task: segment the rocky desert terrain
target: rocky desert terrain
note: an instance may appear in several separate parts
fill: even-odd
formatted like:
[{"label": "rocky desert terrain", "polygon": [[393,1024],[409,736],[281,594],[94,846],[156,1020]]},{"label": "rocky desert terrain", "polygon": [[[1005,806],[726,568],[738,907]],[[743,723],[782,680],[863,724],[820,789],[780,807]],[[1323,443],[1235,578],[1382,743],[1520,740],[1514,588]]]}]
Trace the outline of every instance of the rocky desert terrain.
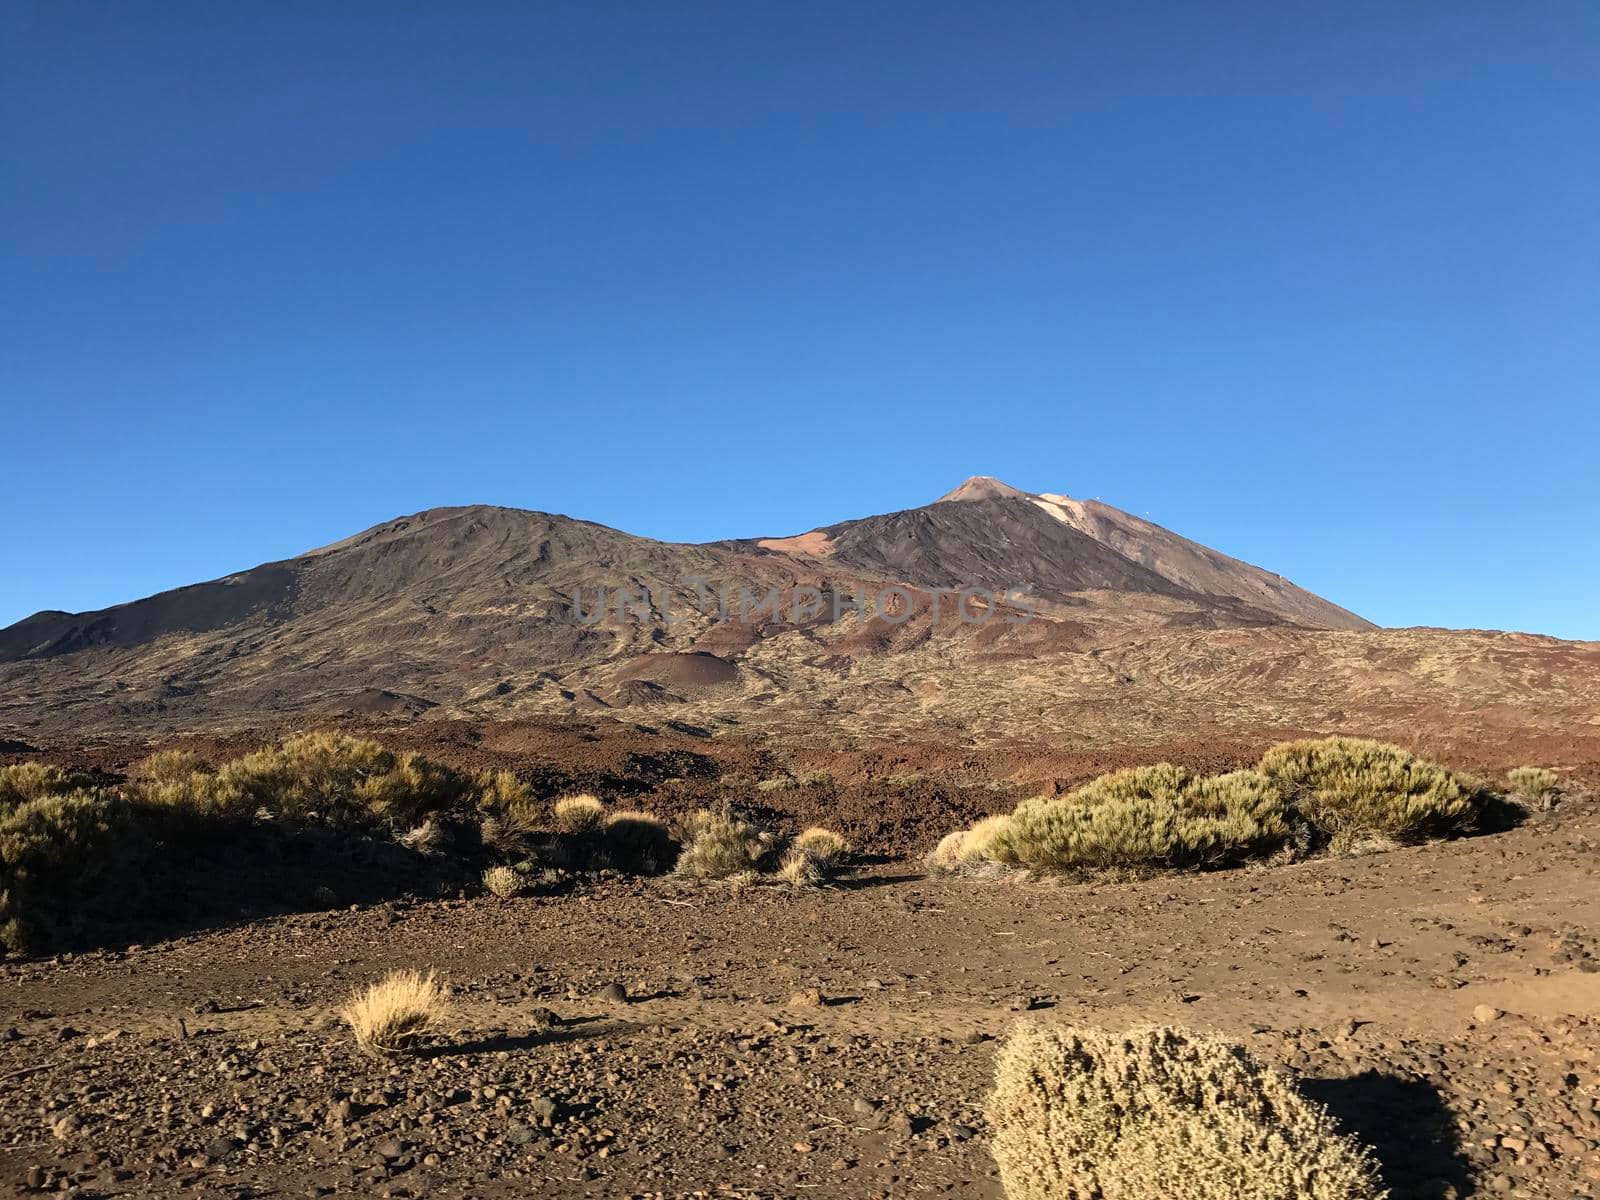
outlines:
[{"label": "rocky desert terrain", "polygon": [[[1001,1196],[981,1114],[996,1037],[1024,1015],[1114,1026],[1153,1021],[1222,1030],[1287,1069],[1377,1151],[1395,1197],[1600,1195],[1600,891],[1595,882],[1600,810],[1585,801],[1497,835],[1349,859],[1121,884],[1075,886],[978,877],[930,877],[904,860],[878,864],[821,891],[612,879],[565,897],[412,899],[292,915],[98,952],[5,964],[0,1047],[0,1170],[11,1185],[93,1196],[387,1195],[392,1196]],[[387,1066],[357,1052],[335,1013],[348,990],[397,965],[440,970],[453,989],[448,1025],[419,1052]]]},{"label": "rocky desert terrain", "polygon": [[[1494,631],[1384,630],[1282,579],[1107,506],[975,478],[933,504],[786,536],[688,546],[663,544],[565,517],[492,508],[429,510],[287,561],[91,614],[42,613],[0,632],[0,766],[43,762],[108,805],[122,804],[152,750],[218,765],[316,727],[372,737],[470,781],[504,773],[539,811],[575,791],[667,819],[730,806],[786,835],[821,824],[849,839],[856,857],[821,886],[586,870],[498,899],[469,871],[372,836],[301,836],[276,817],[233,811],[230,837],[189,855],[166,853],[48,947],[0,958],[0,1184],[25,1195],[129,1196],[1002,1197],[984,1109],[998,1040],[1020,1019],[1116,1027],[1153,1023],[1220,1032],[1282,1068],[1376,1154],[1393,1197],[1600,1197],[1600,645]],[[945,835],[1036,796],[1061,797],[1106,771],[1164,761],[1208,777],[1251,767],[1275,741],[1338,734],[1382,738],[1499,786],[1510,767],[1552,767],[1561,800],[1442,841],[1266,859],[1238,869],[1059,877],[1001,869],[930,870],[926,856]],[[406,1053],[379,1059],[358,1049],[339,1012],[352,992],[401,967],[437,972],[449,987],[447,1015]],[[705,602],[729,587],[776,595],[777,608],[746,621]],[[636,610],[587,618],[584,591],[638,596]],[[898,607],[864,614],[834,601],[889,591]],[[948,601],[960,588],[981,590],[976,621]]]}]

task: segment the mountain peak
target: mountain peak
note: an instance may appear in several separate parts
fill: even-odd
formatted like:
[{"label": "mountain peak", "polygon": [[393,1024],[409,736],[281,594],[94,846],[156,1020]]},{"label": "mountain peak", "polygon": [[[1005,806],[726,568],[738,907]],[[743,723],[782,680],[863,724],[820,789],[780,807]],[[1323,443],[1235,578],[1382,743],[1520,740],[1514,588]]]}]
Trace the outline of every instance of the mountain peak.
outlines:
[{"label": "mountain peak", "polygon": [[975,501],[1014,498],[1028,498],[1030,494],[1011,486],[992,476],[976,475],[969,478],[957,487],[939,498],[939,502],[964,501]]}]

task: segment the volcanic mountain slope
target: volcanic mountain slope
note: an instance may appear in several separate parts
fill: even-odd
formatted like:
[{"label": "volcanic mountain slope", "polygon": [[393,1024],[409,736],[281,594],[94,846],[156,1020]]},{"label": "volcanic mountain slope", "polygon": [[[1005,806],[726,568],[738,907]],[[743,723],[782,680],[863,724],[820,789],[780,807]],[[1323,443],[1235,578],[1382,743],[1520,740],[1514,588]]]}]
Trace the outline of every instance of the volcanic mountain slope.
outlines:
[{"label": "volcanic mountain slope", "polygon": [[[659,542],[562,516],[491,507],[437,509],[398,519],[299,557],[90,614],[41,613],[0,632],[0,729],[18,735],[236,727],[358,718],[620,716],[708,728],[776,729],[792,737],[932,735],[949,742],[1013,736],[1160,738],[1178,721],[1199,729],[1253,726],[1416,730],[1418,722],[1600,725],[1594,695],[1600,647],[1517,635],[1375,630],[1364,620],[1279,578],[1108,506],[974,478],[931,506],[831,525],[799,536],[690,545]],[[907,589],[910,610],[860,616],[846,597],[874,596],[890,584]],[[959,609],[941,590],[967,587],[993,593]]]}]

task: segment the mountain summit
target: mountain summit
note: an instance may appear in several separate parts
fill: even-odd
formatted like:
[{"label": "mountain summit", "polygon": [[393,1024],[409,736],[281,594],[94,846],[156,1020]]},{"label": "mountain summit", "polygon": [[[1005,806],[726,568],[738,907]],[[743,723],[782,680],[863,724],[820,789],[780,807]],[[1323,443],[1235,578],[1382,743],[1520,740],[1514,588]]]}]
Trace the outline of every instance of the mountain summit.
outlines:
[{"label": "mountain summit", "polygon": [[999,499],[1026,498],[1030,495],[992,476],[975,475],[969,478],[957,487],[940,497],[938,502],[972,501]]}]

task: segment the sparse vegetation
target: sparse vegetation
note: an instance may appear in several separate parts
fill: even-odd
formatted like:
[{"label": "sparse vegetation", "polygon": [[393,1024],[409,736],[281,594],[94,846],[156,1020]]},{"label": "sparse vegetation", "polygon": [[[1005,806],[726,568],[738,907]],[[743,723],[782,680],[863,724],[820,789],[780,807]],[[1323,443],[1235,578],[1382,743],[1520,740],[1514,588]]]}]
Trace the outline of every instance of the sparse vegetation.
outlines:
[{"label": "sparse vegetation", "polygon": [[402,1053],[411,1048],[422,1034],[439,1025],[446,1008],[445,989],[433,972],[401,971],[392,973],[352,996],[341,1011],[341,1016],[354,1033],[358,1046],[369,1053],[382,1056]]},{"label": "sparse vegetation", "polygon": [[1331,738],[1284,743],[1267,751],[1258,768],[1282,793],[1297,815],[1315,831],[1317,844],[1335,853],[1418,842],[1465,832],[1475,823],[1489,798],[1476,782],[1389,744],[1353,738]]},{"label": "sparse vegetation", "polygon": [[1524,766],[1513,769],[1507,773],[1507,778],[1515,796],[1531,808],[1546,811],[1554,807],[1559,798],[1559,779],[1555,772],[1547,768]]},{"label": "sparse vegetation", "polygon": [[489,893],[501,899],[509,899],[519,894],[523,886],[523,877],[511,867],[504,865],[498,865],[486,869],[482,875],[482,883]]},{"label": "sparse vegetation", "polygon": [[1324,1109],[1303,1097],[1285,1076],[1258,1063],[1243,1047],[1214,1036],[1163,1027],[1138,1028],[1125,1033],[1023,1025],[1008,1037],[997,1058],[995,1088],[987,1103],[994,1152],[1008,1200],[1060,1200],[1065,1197],[1136,1200],[1173,1197],[1196,1200],[1377,1200],[1384,1196],[1371,1155],[1338,1130]]},{"label": "sparse vegetation", "polygon": [[603,803],[596,797],[590,794],[579,794],[558,799],[553,806],[553,817],[557,829],[567,834],[582,834],[599,832],[605,824],[605,809]]},{"label": "sparse vegetation", "polygon": [[1289,838],[1289,820],[1281,793],[1264,777],[1248,770],[1215,777],[1197,777],[1178,767],[1166,763],[1105,774],[1064,797],[1027,800],[994,833],[988,856],[1045,871],[1072,872],[1118,868],[1139,870],[1217,867],[1268,854],[1282,847]]}]

